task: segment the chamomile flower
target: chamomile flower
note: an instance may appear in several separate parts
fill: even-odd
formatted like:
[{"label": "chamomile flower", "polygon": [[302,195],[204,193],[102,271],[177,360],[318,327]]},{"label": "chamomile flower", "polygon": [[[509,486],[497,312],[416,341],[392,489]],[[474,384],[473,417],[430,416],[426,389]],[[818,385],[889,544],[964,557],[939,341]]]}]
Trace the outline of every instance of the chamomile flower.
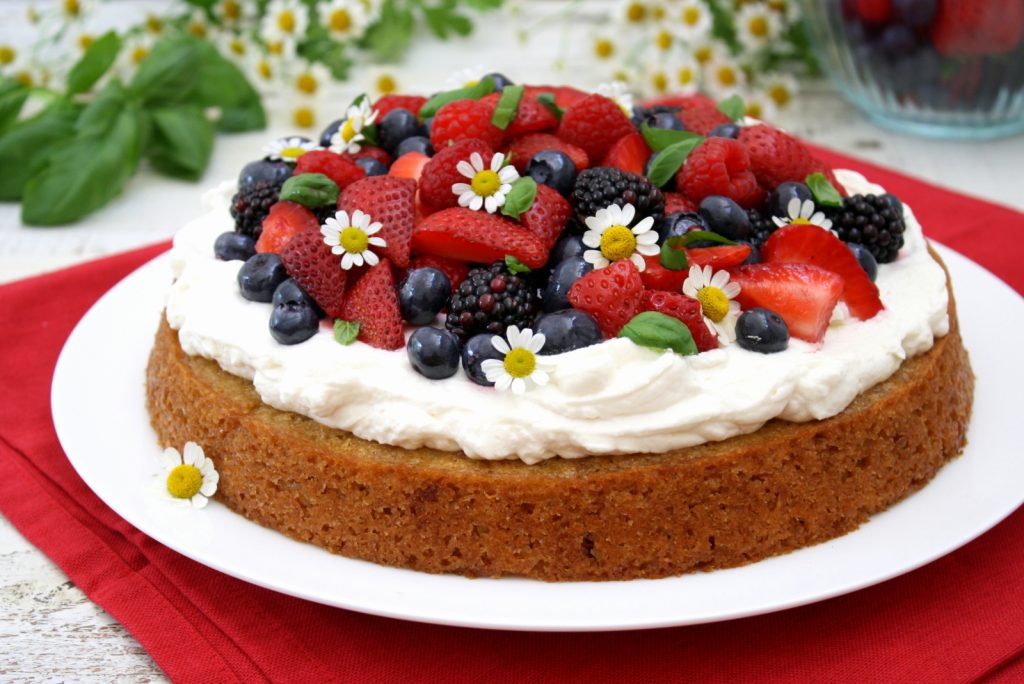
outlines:
[{"label": "chamomile flower", "polygon": [[188,16],[185,23],[185,31],[190,35],[197,38],[204,39],[209,35],[211,28],[208,17],[203,10],[196,8]]},{"label": "chamomile flower", "polygon": [[360,210],[353,211],[350,217],[347,211],[337,211],[334,217],[329,217],[321,227],[321,233],[324,237],[324,243],[330,246],[333,254],[342,255],[341,269],[348,270],[355,266],[361,266],[365,263],[370,266],[378,265],[380,257],[369,248],[373,247],[386,248],[386,240],[376,235],[382,228],[381,222],[371,222],[371,217]]},{"label": "chamomile flower", "polygon": [[678,36],[685,42],[690,42],[707,37],[710,33],[712,25],[712,19],[709,7],[703,0],[684,0],[674,8],[675,16],[674,21],[670,16],[670,25]]},{"label": "chamomile flower", "polygon": [[476,211],[484,208],[487,213],[494,213],[505,204],[507,194],[511,191],[513,183],[520,178],[515,166],[509,165],[503,166],[506,156],[501,153],[494,154],[487,167],[480,153],[475,152],[470,155],[469,160],[459,161],[455,168],[461,175],[469,179],[469,183],[463,182],[452,184],[452,191],[458,198],[458,205]]},{"label": "chamomile flower", "polygon": [[475,85],[485,76],[489,73],[482,65],[478,64],[460,69],[452,73],[446,78],[445,85],[445,90],[453,90],[468,87]]},{"label": "chamomile flower", "polygon": [[304,36],[308,25],[309,18],[307,5],[300,0],[271,0],[266,8],[261,27],[261,34],[268,43],[272,41],[287,40],[296,41]]},{"label": "chamomile flower", "polygon": [[366,30],[369,18],[367,14],[367,9],[361,0],[331,0],[320,3],[317,8],[321,24],[326,28],[330,37],[338,41],[346,41],[360,38]]},{"label": "chamomile flower", "polygon": [[347,152],[354,154],[359,152],[361,148],[361,142],[366,139],[364,129],[368,126],[373,124],[378,115],[378,111],[371,108],[368,98],[363,97],[359,104],[350,106],[346,113],[346,117],[336,133],[332,136],[330,149],[339,154]]},{"label": "chamomile flower", "polygon": [[705,66],[705,76],[708,89],[713,95],[719,98],[727,97],[741,91],[746,83],[746,76],[742,68],[734,59],[727,57],[721,57]]},{"label": "chamomile flower", "polygon": [[781,22],[777,12],[773,11],[765,2],[752,2],[743,5],[736,14],[735,21],[738,40],[749,49],[758,49],[766,46],[778,36],[781,29]]},{"label": "chamomile flower", "polygon": [[783,217],[773,216],[772,221],[779,227],[791,224],[813,225],[818,226],[826,230],[832,230],[832,221],[825,216],[824,211],[816,211],[816,204],[811,200],[801,200],[796,197],[792,197],[787,205],[787,216]]},{"label": "chamomile flower", "polygon": [[633,113],[633,96],[629,91],[628,86],[623,80],[617,80],[612,82],[600,84],[594,92],[604,96],[615,102],[623,111],[627,117],[632,117]]},{"label": "chamomile flower", "polygon": [[696,60],[689,56],[685,56],[675,61],[670,70],[672,81],[672,90],[683,95],[689,95],[699,90],[701,70]]},{"label": "chamomile flower", "polygon": [[316,95],[323,85],[329,81],[330,73],[328,69],[322,64],[314,62],[305,62],[292,78],[292,84],[296,91],[301,95],[308,96],[312,96]]},{"label": "chamomile flower", "polygon": [[9,70],[13,70],[18,65],[20,54],[19,49],[10,44],[4,43],[0,45],[0,73],[5,73]]},{"label": "chamomile flower", "polygon": [[539,354],[545,343],[546,339],[543,334],[534,334],[530,328],[521,330],[513,325],[507,328],[505,338],[498,335],[493,336],[491,340],[493,347],[505,357],[501,360],[489,359],[482,362],[481,367],[488,381],[495,383],[495,388],[500,391],[510,390],[515,394],[521,394],[534,385],[546,385],[549,380],[549,374],[555,364],[550,358]]},{"label": "chamomile flower", "polygon": [[671,31],[663,27],[655,31],[652,38],[652,45],[660,52],[664,53],[670,50],[675,43],[675,39]]},{"label": "chamomile flower", "polygon": [[623,0],[618,9],[618,14],[621,21],[628,25],[636,26],[642,24],[649,19],[650,14],[648,5],[640,0]]},{"label": "chamomile flower", "polygon": [[220,21],[221,25],[229,28],[236,29],[241,27],[251,19],[255,8],[253,3],[247,0],[218,0],[213,8],[213,13]]},{"label": "chamomile flower", "polygon": [[772,119],[776,112],[775,102],[762,91],[758,90],[747,90],[743,95],[746,116],[761,120]]},{"label": "chamomile flower", "polygon": [[95,8],[95,2],[92,0],[60,0],[58,7],[59,16],[65,21],[73,22],[82,20],[92,12]]},{"label": "chamomile flower", "polygon": [[307,152],[317,149],[318,145],[314,142],[306,138],[300,137],[287,137],[275,140],[264,147],[263,151],[265,156],[271,160],[282,160],[291,163],[296,162],[301,156]]},{"label": "chamomile flower", "polygon": [[658,234],[652,230],[655,218],[648,216],[630,227],[635,217],[635,207],[628,203],[621,207],[613,204],[605,209],[597,211],[595,216],[586,218],[585,223],[588,229],[583,235],[582,240],[585,246],[592,248],[584,252],[583,257],[586,262],[593,264],[596,269],[605,268],[613,262],[630,259],[640,272],[645,269],[646,263],[642,256],[650,256],[660,253],[657,244]]},{"label": "chamomile flower", "polygon": [[389,70],[379,70],[373,76],[370,89],[373,92],[382,96],[397,93],[399,90],[399,84],[397,79],[393,72]]},{"label": "chamomile flower", "polygon": [[256,50],[253,44],[245,34],[228,31],[219,31],[215,34],[214,41],[221,53],[235,61],[247,61]]},{"label": "chamomile flower", "polygon": [[154,39],[152,35],[147,33],[141,33],[127,37],[121,54],[126,63],[132,70],[136,69],[143,60],[148,57],[154,44]]},{"label": "chamomile flower", "polygon": [[647,82],[647,90],[657,95],[663,95],[670,90],[672,86],[672,79],[668,69],[657,63],[652,63],[645,71]]},{"label": "chamomile flower", "polygon": [[730,281],[729,273],[725,271],[713,272],[711,266],[692,265],[682,288],[683,294],[696,300],[701,304],[702,312],[709,329],[718,337],[720,344],[727,344],[735,341],[735,324],[740,312],[740,306],[734,299],[740,292],[740,284]]},{"label": "chamomile flower", "polygon": [[701,67],[705,67],[723,57],[727,57],[731,54],[727,45],[720,41],[708,38],[702,38],[692,43],[689,52],[692,57]]},{"label": "chamomile flower", "polygon": [[79,55],[84,54],[93,44],[98,36],[93,32],[83,28],[72,32],[68,37],[71,48]]},{"label": "chamomile flower", "polygon": [[194,508],[204,508],[216,491],[219,481],[219,476],[212,461],[206,457],[201,446],[190,441],[185,443],[181,453],[170,447],[164,450],[161,455],[164,484],[162,490],[168,499],[182,506],[190,506]]},{"label": "chamomile flower", "polygon": [[606,60],[613,58],[619,51],[617,38],[609,34],[596,34],[592,40],[592,53],[597,59]]},{"label": "chamomile flower", "polygon": [[798,91],[798,83],[796,78],[789,74],[778,72],[773,72],[765,75],[760,79],[763,85],[763,90],[779,109],[784,109],[790,104]]}]

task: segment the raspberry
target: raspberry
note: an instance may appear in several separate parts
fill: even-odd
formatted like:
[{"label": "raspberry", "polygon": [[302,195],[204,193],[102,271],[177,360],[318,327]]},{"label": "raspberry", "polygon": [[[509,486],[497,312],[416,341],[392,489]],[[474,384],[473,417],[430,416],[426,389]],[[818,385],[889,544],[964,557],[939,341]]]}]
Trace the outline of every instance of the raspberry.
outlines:
[{"label": "raspberry", "polygon": [[745,208],[760,206],[765,197],[765,191],[759,184],[752,170],[749,155],[741,143],[736,140],[724,138],[707,138],[692,151],[676,177],[677,185],[690,200],[696,203],[711,195],[722,195],[730,198]]},{"label": "raspberry", "polygon": [[697,106],[689,108],[685,108],[676,114],[687,130],[706,136],[718,125],[730,123],[730,119],[715,107]]},{"label": "raspberry", "polygon": [[430,142],[435,150],[443,150],[449,142],[475,138],[480,140],[493,149],[500,149],[506,133],[491,123],[494,107],[476,100],[458,100],[442,106],[435,116],[431,128]]},{"label": "raspberry", "polygon": [[457,164],[462,161],[469,161],[471,154],[475,152],[480,154],[488,168],[493,155],[492,148],[477,138],[460,141],[440,149],[425,165],[419,183],[421,201],[429,210],[436,210],[458,206],[458,196],[452,192],[452,186],[457,183],[469,183],[468,179],[457,170]]},{"label": "raspberry", "polygon": [[564,112],[557,134],[562,140],[584,149],[591,160],[602,160],[614,143],[623,137],[635,131],[631,121],[619,105],[607,97],[597,94],[592,94],[572,105]]},{"label": "raspberry", "polygon": [[457,288],[450,301],[445,326],[463,340],[476,334],[485,333],[503,334],[510,325],[526,328],[530,327],[539,308],[536,290],[526,279],[509,271],[504,261],[498,261],[489,266],[471,269],[468,276]]},{"label": "raspberry", "polygon": [[814,162],[810,152],[800,141],[784,132],[764,124],[743,128],[738,139],[746,149],[750,159],[751,168],[761,187],[768,191],[775,189],[779,184],[789,181],[803,182]]},{"label": "raspberry", "polygon": [[697,212],[698,204],[691,201],[683,194],[676,192],[664,192],[665,202],[665,216],[678,212],[689,213],[693,213]]},{"label": "raspberry", "polygon": [[298,159],[295,169],[295,175],[306,173],[319,173],[328,177],[342,190],[350,184],[365,177],[365,171],[351,160],[327,150],[314,150],[304,154]]},{"label": "raspberry", "polygon": [[326,244],[319,231],[305,231],[292,238],[281,251],[280,255],[289,276],[294,279],[304,291],[312,297],[324,312],[331,317],[339,317],[342,313],[347,276],[347,272],[340,268],[340,257],[332,253],[330,246]]},{"label": "raspberry", "polygon": [[396,109],[405,109],[416,115],[419,110],[426,101],[425,97],[413,95],[384,95],[374,103],[373,109],[377,110],[378,114],[377,121],[383,119],[387,114]]}]

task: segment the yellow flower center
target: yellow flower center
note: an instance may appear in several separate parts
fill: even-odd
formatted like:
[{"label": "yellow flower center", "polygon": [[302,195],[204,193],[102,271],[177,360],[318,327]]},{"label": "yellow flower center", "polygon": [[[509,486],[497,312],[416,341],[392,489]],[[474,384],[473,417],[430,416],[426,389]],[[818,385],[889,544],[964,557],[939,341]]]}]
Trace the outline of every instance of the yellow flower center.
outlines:
[{"label": "yellow flower center", "polygon": [[294,146],[296,147],[285,147],[280,151],[280,155],[283,159],[290,160],[298,159],[300,157],[307,151],[300,147]]},{"label": "yellow flower center", "polygon": [[668,50],[672,44],[672,36],[667,30],[660,30],[656,36],[655,41],[658,48],[662,50]]},{"label": "yellow flower center", "polygon": [[731,86],[737,84],[737,75],[735,71],[731,66],[725,65],[719,67],[716,73],[720,84],[727,86]]},{"label": "yellow flower center", "polygon": [[477,80],[469,80],[465,82],[464,81],[463,87],[468,88],[468,87],[472,87],[478,84],[480,82]]},{"label": "yellow flower center", "polygon": [[90,34],[81,34],[78,39],[78,43],[79,47],[83,50],[87,50],[91,47],[94,42],[94,37]]},{"label": "yellow flower center", "polygon": [[366,233],[362,230],[353,226],[349,226],[342,230],[339,237],[339,243],[348,253],[360,253],[366,250],[369,244],[369,238]]},{"label": "yellow flower center", "polygon": [[701,10],[694,6],[687,6],[682,13],[682,19],[683,23],[689,26],[694,26],[698,24],[701,18]]},{"label": "yellow flower center", "polygon": [[344,32],[350,29],[352,25],[352,21],[349,12],[344,8],[333,10],[329,17],[329,24],[331,29],[338,32]]},{"label": "yellow flower center", "polygon": [[230,51],[235,55],[242,56],[246,54],[247,48],[245,41],[239,38],[233,38],[228,45]]},{"label": "yellow flower center", "polygon": [[702,307],[703,313],[706,317],[717,323],[724,319],[729,311],[729,300],[722,290],[716,287],[707,286],[700,289],[697,294]]},{"label": "yellow flower center", "polygon": [[30,6],[27,11],[27,17],[30,23],[35,24],[39,22],[41,18],[39,12],[35,8]]},{"label": "yellow flower center", "polygon": [[296,126],[303,128],[311,128],[315,123],[315,115],[311,108],[303,106],[300,106],[295,109],[293,113],[293,120]]},{"label": "yellow flower center", "polygon": [[11,64],[16,58],[17,54],[15,49],[7,45],[0,46],[0,64],[5,65]]},{"label": "yellow flower center", "polygon": [[631,2],[627,8],[626,16],[629,21],[635,23],[641,22],[646,18],[647,10],[643,4],[636,2]]},{"label": "yellow flower center", "polygon": [[63,4],[65,13],[70,16],[76,16],[80,13],[81,9],[80,4],[78,0],[64,0]]},{"label": "yellow flower center", "polygon": [[662,93],[668,89],[669,81],[668,76],[663,72],[659,71],[652,74],[651,79],[651,84],[655,91]]},{"label": "yellow flower center", "polygon": [[162,31],[164,22],[160,17],[151,14],[146,16],[145,24],[146,30],[152,33],[157,34]]},{"label": "yellow flower center", "polygon": [[357,135],[359,131],[356,128],[355,124],[352,119],[347,119],[341,127],[340,132],[343,142],[348,143]]},{"label": "yellow flower center", "polygon": [[23,71],[16,74],[14,78],[17,81],[22,85],[26,87],[34,87],[34,78],[28,71]]},{"label": "yellow flower center", "polygon": [[492,170],[488,169],[476,173],[471,181],[471,187],[474,193],[481,197],[488,197],[493,195],[500,189],[501,181],[498,173]]},{"label": "yellow flower center", "polygon": [[677,73],[677,80],[682,85],[688,85],[694,82],[694,71],[688,67],[681,67]]},{"label": "yellow flower center", "polygon": [[665,18],[665,9],[660,5],[655,5],[652,9],[652,14],[653,18],[659,21]]},{"label": "yellow flower center", "polygon": [[761,118],[764,112],[761,103],[754,101],[748,101],[745,106],[745,111],[746,115],[756,118]]},{"label": "yellow flower center", "polygon": [[799,217],[790,220],[790,224],[801,225],[815,225],[808,219]]},{"label": "yellow flower center", "polygon": [[206,26],[202,22],[194,21],[188,25],[188,33],[197,38],[205,38],[207,33]]},{"label": "yellow flower center", "polygon": [[274,41],[267,44],[267,48],[270,53],[279,56],[283,54],[284,50],[284,41]]},{"label": "yellow flower center", "polygon": [[264,59],[259,62],[257,69],[259,74],[262,78],[266,80],[270,80],[273,75],[273,71],[270,64],[267,60]]},{"label": "yellow flower center", "polygon": [[709,62],[713,56],[713,52],[710,46],[705,45],[697,48],[694,52],[693,55],[697,62],[703,65]]},{"label": "yellow flower center", "polygon": [[788,88],[781,84],[779,85],[775,85],[768,89],[767,94],[779,107],[783,107],[788,104],[792,96]]},{"label": "yellow flower center", "polygon": [[133,50],[131,54],[131,58],[134,64],[139,64],[149,53],[147,48],[140,46],[136,46]]},{"label": "yellow flower center", "polygon": [[297,77],[296,84],[297,89],[308,94],[314,94],[318,88],[318,81],[310,72],[304,72]]},{"label": "yellow flower center", "polygon": [[594,44],[594,52],[597,57],[603,59],[610,58],[614,53],[614,44],[610,40],[603,38],[596,40]]},{"label": "yellow flower center", "polygon": [[398,88],[396,80],[390,75],[385,74],[378,77],[376,83],[376,87],[379,92],[383,94],[387,94],[394,93]]},{"label": "yellow flower center", "polygon": [[751,18],[748,24],[748,31],[754,36],[760,38],[765,38],[768,34],[768,20],[763,16],[756,16]]},{"label": "yellow flower center", "polygon": [[296,19],[294,13],[290,10],[284,10],[278,15],[277,22],[279,28],[286,33],[292,33],[296,27]]},{"label": "yellow flower center", "polygon": [[168,475],[166,484],[169,493],[176,498],[189,499],[198,493],[203,483],[202,475],[199,469],[192,465],[182,464],[173,468]]},{"label": "yellow flower center", "polygon": [[241,16],[241,7],[236,0],[224,0],[222,7],[222,12],[224,17],[231,20],[238,20]]},{"label": "yellow flower center", "polygon": [[628,227],[620,225],[612,225],[601,234],[600,250],[604,257],[611,261],[617,261],[628,258],[633,255],[637,243],[635,235]]},{"label": "yellow flower center", "polygon": [[536,358],[532,351],[524,348],[514,348],[506,355],[503,362],[505,370],[514,378],[525,378],[531,375],[534,371],[536,367]]}]

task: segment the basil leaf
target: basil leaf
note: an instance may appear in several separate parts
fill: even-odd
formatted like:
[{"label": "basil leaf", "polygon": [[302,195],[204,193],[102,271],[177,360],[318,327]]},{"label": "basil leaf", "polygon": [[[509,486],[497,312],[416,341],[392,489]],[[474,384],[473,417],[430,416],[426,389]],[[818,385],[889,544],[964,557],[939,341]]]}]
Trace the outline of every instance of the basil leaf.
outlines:
[{"label": "basil leaf", "polygon": [[111,67],[122,47],[122,41],[116,32],[109,31],[91,44],[84,54],[69,72],[67,83],[67,92],[68,96],[88,91],[107,71]]},{"label": "basil leaf", "polygon": [[737,94],[729,97],[722,101],[718,105],[718,110],[733,121],[737,121],[743,118],[746,113],[746,107],[742,97]]},{"label": "basil leaf", "polygon": [[537,192],[537,186],[535,181],[529,176],[525,176],[519,178],[512,186],[501,209],[502,214],[518,220],[520,215],[531,207],[535,199]]},{"label": "basil leaf", "polygon": [[214,135],[214,126],[205,116],[202,108],[197,105],[158,108],[147,111],[150,124],[150,135],[145,156],[159,172],[169,176],[191,180],[198,180],[206,169],[212,151]]},{"label": "basil leaf", "polygon": [[501,94],[490,123],[502,130],[506,130],[517,114],[519,105],[522,99],[524,92],[524,87],[519,85],[511,85],[505,87]]},{"label": "basil leaf", "polygon": [[209,43],[203,42],[196,47],[200,62],[196,78],[196,86],[195,97],[199,104],[205,107],[217,107],[221,112],[216,124],[218,130],[229,132],[242,132],[265,128],[267,123],[266,115],[260,96],[238,67],[233,63],[225,58]]},{"label": "basil leaf", "polygon": [[527,273],[531,272],[531,269],[520,261],[514,256],[510,255],[506,255],[504,260],[507,267],[510,272],[515,274],[522,273]]},{"label": "basil leaf", "polygon": [[699,134],[689,131],[680,131],[668,129],[652,128],[645,121],[641,127],[641,132],[645,140],[650,148],[655,151],[661,151],[674,144],[685,142],[692,140],[702,140],[703,138]]},{"label": "basil leaf", "polygon": [[357,340],[361,324],[357,321],[348,321],[340,319],[336,319],[334,323],[334,336],[336,341],[343,345],[349,345]]},{"label": "basil leaf", "polygon": [[823,173],[819,172],[815,172],[806,177],[805,182],[812,194],[816,204],[832,207],[842,207],[843,202],[840,194]]},{"label": "basil leaf", "polygon": [[0,81],[0,134],[16,121],[29,94],[29,90],[19,82],[5,79]]},{"label": "basil leaf", "polygon": [[537,101],[539,102],[547,108],[560,120],[564,114],[565,110],[557,105],[555,97],[553,93],[544,92],[536,96]]},{"label": "basil leaf", "polygon": [[677,235],[666,240],[662,246],[659,259],[661,265],[665,268],[670,270],[679,271],[688,268],[689,263],[685,249],[676,249],[683,246],[683,237]]},{"label": "basil leaf", "polygon": [[[193,100],[203,63],[198,46],[201,42],[189,36],[161,39],[141,62],[139,68],[131,82],[129,90],[146,104],[175,104]],[[224,87],[230,89],[230,84],[223,84],[219,82],[207,84],[207,89]]]},{"label": "basil leaf", "polygon": [[283,184],[280,194],[279,199],[298,203],[308,208],[313,209],[323,206],[336,203],[339,195],[339,188],[333,181],[324,174],[316,173],[303,173],[290,178]]},{"label": "basil leaf", "polygon": [[439,93],[430,98],[421,108],[418,114],[420,120],[433,116],[440,108],[449,103],[457,100],[468,99],[478,100],[494,91],[494,83],[492,77],[486,76],[477,83],[463,88]]},{"label": "basil leaf", "polygon": [[660,188],[675,175],[683,165],[690,152],[703,141],[703,137],[698,136],[675,143],[659,151],[651,165],[648,176],[651,183]]},{"label": "basil leaf", "polygon": [[406,51],[410,43],[415,26],[415,22],[410,5],[398,0],[385,0],[381,6],[380,17],[369,29],[365,35],[363,41],[376,55],[380,61],[394,61],[395,57]]},{"label": "basil leaf", "polygon": [[639,314],[631,319],[618,333],[618,337],[628,338],[638,345],[658,349],[672,350],[676,353],[684,356],[697,354],[698,350],[688,327],[676,318],[654,311],[648,311]]},{"label": "basil leaf", "polygon": [[96,97],[83,111],[76,125],[76,133],[80,136],[101,136],[105,134],[127,104],[127,95],[120,81],[112,80],[98,93]]},{"label": "basil leaf", "polygon": [[22,197],[25,184],[35,171],[44,164],[49,151],[58,144],[62,144],[74,135],[75,123],[80,108],[61,98],[36,115],[14,125],[0,137],[0,167],[3,171],[0,175],[0,201],[16,201]]},{"label": "basil leaf", "polygon": [[679,244],[684,247],[688,247],[693,244],[699,242],[705,242],[709,241],[724,245],[735,245],[737,243],[715,232],[698,230],[688,232],[681,236],[677,236],[679,239]]}]

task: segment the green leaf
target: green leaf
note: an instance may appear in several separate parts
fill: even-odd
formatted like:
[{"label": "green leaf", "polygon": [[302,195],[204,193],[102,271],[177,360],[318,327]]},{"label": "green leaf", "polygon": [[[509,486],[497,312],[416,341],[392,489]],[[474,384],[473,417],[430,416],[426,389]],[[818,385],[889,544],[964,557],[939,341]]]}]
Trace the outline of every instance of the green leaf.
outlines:
[{"label": "green leaf", "polygon": [[805,182],[812,194],[816,204],[831,207],[842,207],[843,203],[842,198],[840,194],[823,173],[819,172],[815,172],[806,177]]},{"label": "green leaf", "polygon": [[330,204],[336,204],[339,194],[339,188],[333,181],[324,174],[316,173],[303,173],[287,179],[281,189],[279,199],[298,203],[308,208],[313,209]]},{"label": "green leaf", "polygon": [[112,125],[126,105],[127,101],[127,94],[122,84],[117,80],[111,80],[86,107],[83,111],[76,125],[76,133],[80,136],[103,136]]},{"label": "green leaf", "polygon": [[360,328],[360,323],[357,321],[348,321],[340,319],[335,319],[334,326],[334,336],[336,341],[343,345],[349,345],[356,341]]},{"label": "green leaf", "polygon": [[4,132],[16,121],[29,94],[29,90],[22,84],[13,80],[0,80],[0,133]]},{"label": "green leaf", "polygon": [[554,94],[545,92],[540,94],[536,97],[537,101],[546,107],[559,119],[561,119],[565,111],[565,110],[557,105]]},{"label": "green leaf", "polygon": [[490,77],[485,77],[475,84],[463,88],[439,93],[430,98],[419,111],[418,116],[423,119],[433,116],[444,105],[457,100],[468,99],[478,100],[494,91],[494,83]]},{"label": "green leaf", "polygon": [[520,215],[531,207],[536,197],[537,191],[537,186],[535,181],[529,176],[523,176],[513,183],[512,188],[506,197],[505,202],[501,208],[501,213],[514,219],[518,219]]},{"label": "green leaf", "polygon": [[497,9],[501,7],[504,0],[466,0],[466,4],[474,9],[481,11],[487,11]]},{"label": "green leaf", "polygon": [[652,128],[645,121],[641,127],[641,132],[649,147],[655,151],[659,151],[678,143],[694,140],[699,141],[703,139],[699,134],[689,131],[680,131],[668,129]]},{"label": "green leaf", "polygon": [[[146,104],[176,104],[193,100],[200,78],[203,61],[200,52],[200,46],[204,44],[191,36],[180,36],[160,40],[142,61],[129,87],[130,91]],[[231,88],[231,83],[222,83],[220,78],[216,83],[207,84],[207,90],[219,88]]]},{"label": "green leaf", "polygon": [[146,151],[146,156],[155,169],[166,175],[191,180],[199,179],[207,167],[213,147],[214,126],[205,116],[202,108],[197,105],[183,105],[175,107],[157,108],[147,111],[150,123],[150,136]]},{"label": "green leaf", "polygon": [[411,9],[409,5],[399,0],[386,0],[381,7],[380,19],[370,27],[364,38],[365,45],[374,52],[379,60],[384,62],[395,61],[407,50],[411,40],[415,24]]},{"label": "green leaf", "polygon": [[0,167],[3,171],[0,175],[0,201],[15,201],[21,199],[26,182],[37,168],[44,163],[49,151],[59,144],[63,144],[74,135],[75,124],[80,108],[61,98],[31,118],[19,122],[7,130],[0,138]]},{"label": "green leaf", "polygon": [[737,121],[743,118],[746,113],[746,107],[743,98],[737,94],[729,97],[721,101],[718,105],[718,110],[733,121]]},{"label": "green leaf", "polygon": [[735,245],[737,243],[715,232],[698,230],[699,231],[691,231],[681,236],[677,236],[680,240],[678,244],[684,247],[688,247],[698,242],[712,242],[724,245]]},{"label": "green leaf", "polygon": [[520,261],[514,256],[510,255],[506,255],[504,260],[507,267],[510,272],[515,274],[531,272],[531,269]]},{"label": "green leaf", "polygon": [[699,137],[684,140],[670,145],[659,152],[651,164],[648,176],[651,183],[660,188],[671,179],[680,169],[691,151],[705,139]]},{"label": "green leaf", "polygon": [[72,95],[90,90],[93,86],[113,64],[122,46],[122,41],[116,32],[109,31],[91,44],[84,54],[69,72],[67,83],[67,95]]},{"label": "green leaf", "polygon": [[510,123],[514,120],[524,93],[524,87],[520,85],[511,85],[504,88],[500,96],[493,115],[491,121],[493,125],[502,130],[506,130]]},{"label": "green leaf", "polygon": [[687,255],[683,247],[683,236],[674,236],[665,241],[661,248],[659,260],[662,266],[667,269],[677,271],[687,269],[689,264]]},{"label": "green leaf", "polygon": [[648,311],[639,314],[631,319],[618,333],[618,337],[628,338],[638,345],[658,349],[671,350],[683,356],[697,354],[698,350],[691,333],[687,326],[676,318],[654,311]]},{"label": "green leaf", "polygon": [[210,44],[204,42],[195,47],[199,60],[199,67],[196,77],[195,96],[199,104],[205,107],[217,107],[221,112],[216,124],[218,130],[229,132],[239,132],[263,129],[266,125],[266,116],[260,96],[236,65],[224,57]]}]

